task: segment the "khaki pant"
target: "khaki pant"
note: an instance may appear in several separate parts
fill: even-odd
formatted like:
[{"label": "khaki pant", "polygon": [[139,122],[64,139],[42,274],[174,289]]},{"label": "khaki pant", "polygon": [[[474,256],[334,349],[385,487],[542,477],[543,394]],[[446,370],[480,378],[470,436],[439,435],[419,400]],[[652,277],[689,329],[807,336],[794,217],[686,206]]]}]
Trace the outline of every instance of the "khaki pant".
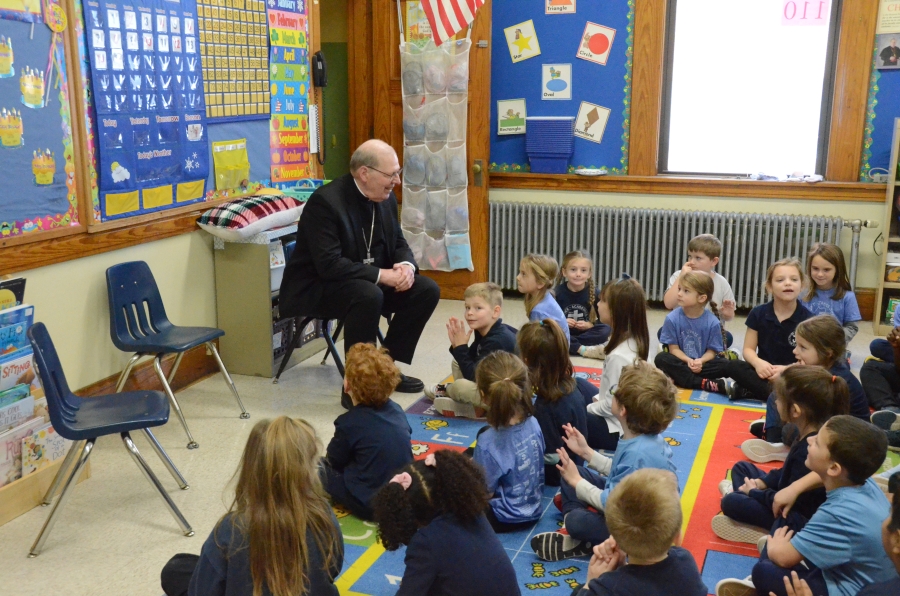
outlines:
[{"label": "khaki pant", "polygon": [[475,382],[465,379],[456,361],[454,359],[451,364],[451,370],[454,381],[447,385],[447,393],[450,398],[458,402],[472,405],[478,407],[485,408]]}]

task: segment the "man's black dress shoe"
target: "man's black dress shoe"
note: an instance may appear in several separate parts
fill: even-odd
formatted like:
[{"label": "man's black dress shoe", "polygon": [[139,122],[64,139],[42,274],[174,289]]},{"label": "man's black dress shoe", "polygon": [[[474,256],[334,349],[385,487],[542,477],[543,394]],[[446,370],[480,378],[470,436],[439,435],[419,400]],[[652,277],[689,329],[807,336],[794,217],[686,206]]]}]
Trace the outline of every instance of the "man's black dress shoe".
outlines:
[{"label": "man's black dress shoe", "polygon": [[341,404],[344,409],[350,410],[353,405],[350,395],[342,389],[341,394]]},{"label": "man's black dress shoe", "polygon": [[396,388],[396,392],[407,393],[418,393],[424,391],[424,383],[419,379],[401,374],[401,380],[399,384]]}]

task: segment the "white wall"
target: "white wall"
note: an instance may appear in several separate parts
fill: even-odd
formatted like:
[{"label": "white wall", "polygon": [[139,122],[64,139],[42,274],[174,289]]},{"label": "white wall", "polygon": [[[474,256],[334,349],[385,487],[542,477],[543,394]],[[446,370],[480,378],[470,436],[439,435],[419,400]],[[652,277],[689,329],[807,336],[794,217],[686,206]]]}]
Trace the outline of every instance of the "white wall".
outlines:
[{"label": "white wall", "polygon": [[[857,277],[857,288],[874,288],[879,278],[880,258],[873,250],[873,241],[886,226],[884,219],[884,205],[880,203],[773,199],[755,199],[716,197],[704,197],[565,191],[545,191],[502,189],[491,189],[489,196],[491,202],[518,202],[564,204],[584,206],[606,206],[661,209],[670,209],[820,216],[838,216],[847,219],[873,220],[878,222],[879,227],[875,229],[863,229],[860,240],[860,252]],[[849,259],[852,234],[848,227],[842,233],[841,246]]]},{"label": "white wall", "polygon": [[46,324],[59,354],[70,387],[75,390],[120,372],[131,355],[119,351],[111,342],[105,272],[108,267],[126,261],[142,260],[148,263],[157,282],[168,316],[175,324],[199,326],[216,326],[216,310],[212,239],[206,232],[197,232],[27,271],[16,275],[27,277],[26,300],[35,306],[35,319]]}]

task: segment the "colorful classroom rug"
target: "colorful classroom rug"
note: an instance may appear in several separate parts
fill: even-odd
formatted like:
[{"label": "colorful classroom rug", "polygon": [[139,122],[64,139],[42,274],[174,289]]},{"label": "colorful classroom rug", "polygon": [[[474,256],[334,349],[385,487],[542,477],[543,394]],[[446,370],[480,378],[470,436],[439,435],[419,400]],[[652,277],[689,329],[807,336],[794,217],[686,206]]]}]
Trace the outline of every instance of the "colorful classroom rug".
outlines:
[{"label": "colorful classroom rug", "polygon": [[[682,390],[679,394],[679,408],[676,418],[663,435],[671,446],[682,496],[684,545],[695,557],[705,583],[712,593],[717,582],[726,577],[747,577],[758,556],[755,545],[722,541],[712,531],[709,520],[720,511],[718,485],[736,461],[744,458],[739,448],[743,441],[752,437],[748,430],[749,422],[762,416],[765,407],[755,402],[730,402],[723,396],[697,391]],[[361,521],[345,512],[337,511],[345,542],[345,557],[343,573],[336,581],[342,596],[390,596],[396,593],[403,575],[405,549],[387,553],[378,542],[374,524]],[[562,515],[551,503],[558,488],[546,487],[544,494],[544,514],[532,529],[499,536],[516,570],[522,593],[548,596],[569,595],[575,585],[585,583],[589,558],[577,558],[551,563],[539,560],[530,549],[530,538],[537,533],[555,530],[562,525]],[[433,450],[450,449],[462,451],[474,444],[478,430],[485,425],[485,421],[441,417],[431,407],[431,403],[423,397],[407,409],[415,457],[420,460]],[[599,386],[600,368],[576,367],[576,374]],[[900,463],[900,454],[890,453],[884,469]]]}]

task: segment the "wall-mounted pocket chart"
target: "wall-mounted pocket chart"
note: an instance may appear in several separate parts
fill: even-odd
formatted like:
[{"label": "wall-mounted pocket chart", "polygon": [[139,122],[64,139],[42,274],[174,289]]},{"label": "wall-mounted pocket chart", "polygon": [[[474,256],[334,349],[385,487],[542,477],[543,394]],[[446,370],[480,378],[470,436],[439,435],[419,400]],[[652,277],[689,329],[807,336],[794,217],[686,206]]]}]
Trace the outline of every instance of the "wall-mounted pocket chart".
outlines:
[{"label": "wall-mounted pocket chart", "polygon": [[[81,159],[73,133],[75,106],[71,95],[66,48],[73,34],[71,28],[62,28],[59,6],[50,1],[44,6],[54,14],[44,23],[39,3],[31,4],[37,11],[0,9],[0,161],[2,165],[5,191],[0,193],[0,240],[22,241],[74,229],[80,225],[77,186],[82,183],[79,164]],[[48,24],[53,24],[58,31],[51,30]]]},{"label": "wall-mounted pocket chart", "polygon": [[161,0],[87,0],[84,4],[84,20],[90,66],[96,133],[95,143],[101,217],[105,220],[131,216],[204,200],[209,166],[209,153],[202,68],[197,33],[196,0],[171,1]]},{"label": "wall-mounted pocket chart", "polygon": [[[569,163],[569,171],[578,167],[605,168],[612,174],[627,174],[630,113],[631,74],[633,44],[634,0],[614,0],[546,3],[542,1],[495,0],[492,6],[491,104],[491,172],[528,172],[529,167],[525,140],[527,125],[511,125],[511,115],[529,116],[563,116],[576,118],[574,152]],[[525,101],[525,110],[514,104],[509,100]]]}]

